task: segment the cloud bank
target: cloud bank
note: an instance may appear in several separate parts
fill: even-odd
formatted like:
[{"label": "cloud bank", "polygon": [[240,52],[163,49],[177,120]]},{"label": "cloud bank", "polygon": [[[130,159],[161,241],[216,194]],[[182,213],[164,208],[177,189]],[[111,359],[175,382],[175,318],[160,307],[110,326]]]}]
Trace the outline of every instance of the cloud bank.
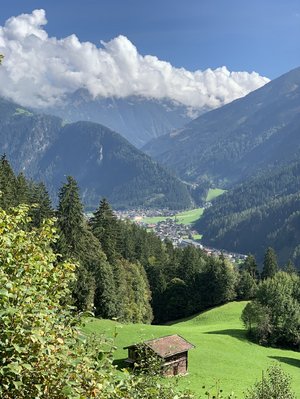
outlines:
[{"label": "cloud bank", "polygon": [[106,43],[101,41],[101,48],[89,42],[82,42],[74,35],[61,39],[49,37],[44,27],[47,23],[45,10],[35,10],[30,14],[24,14],[8,19],[3,27],[0,27],[0,53],[4,54],[5,58],[0,70],[0,94],[26,106],[32,106],[41,108],[53,105],[62,100],[66,94],[71,93],[80,88],[85,88],[95,97],[125,97],[131,95],[136,95],[160,99],[168,98],[193,108],[215,108],[245,95],[270,81],[255,72],[231,72],[224,66],[217,69],[191,72],[183,68],[175,68],[171,64],[151,55],[141,56],[134,45],[124,36],[119,36]]}]

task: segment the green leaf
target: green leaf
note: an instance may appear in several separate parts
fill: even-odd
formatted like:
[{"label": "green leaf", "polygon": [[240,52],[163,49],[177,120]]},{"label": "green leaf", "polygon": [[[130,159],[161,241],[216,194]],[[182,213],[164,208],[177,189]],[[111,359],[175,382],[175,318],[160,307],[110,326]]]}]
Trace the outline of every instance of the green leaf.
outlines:
[{"label": "green leaf", "polygon": [[29,371],[33,370],[32,369],[32,366],[30,364],[24,363],[23,362],[22,367],[28,370]]}]

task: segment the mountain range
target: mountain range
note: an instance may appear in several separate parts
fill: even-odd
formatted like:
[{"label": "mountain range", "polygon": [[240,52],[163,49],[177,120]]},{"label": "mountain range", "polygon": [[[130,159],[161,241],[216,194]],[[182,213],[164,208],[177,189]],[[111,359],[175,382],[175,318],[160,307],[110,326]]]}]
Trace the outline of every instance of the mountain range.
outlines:
[{"label": "mountain range", "polygon": [[269,83],[244,97],[222,107],[204,114],[189,123],[185,127],[153,140],[143,147],[144,151],[173,170],[179,176],[183,179],[194,183],[206,179],[219,186],[229,187],[267,168],[286,163],[299,156],[300,148],[299,132],[300,118],[300,68],[297,68]]},{"label": "mountain range", "polygon": [[68,122],[87,121],[97,122],[119,133],[139,149],[152,139],[168,133],[174,129],[183,127],[185,124],[192,120],[192,116],[198,115],[204,112],[204,109],[198,110],[191,109],[184,105],[166,98],[161,100],[139,96],[130,96],[123,98],[111,97],[107,98],[101,97],[93,97],[86,89],[79,89],[73,93],[66,95],[59,105],[46,108],[42,111],[49,114],[58,116]]},{"label": "mountain range", "polygon": [[200,186],[208,182],[212,185],[229,189],[226,193],[213,201],[213,206],[205,210],[201,219],[196,223],[196,227],[203,236],[202,241],[206,245],[242,253],[253,253],[261,264],[267,246],[275,248],[282,266],[290,258],[300,269],[300,104],[300,68],[297,68],[244,97],[216,110],[208,112],[188,124],[185,128],[154,140],[145,147],[147,152],[174,170],[183,179]]},{"label": "mountain range", "polygon": [[90,122],[65,123],[60,117],[35,113],[0,97],[0,131],[1,153],[5,153],[16,172],[23,171],[27,177],[45,182],[52,198],[56,198],[57,191],[65,179],[65,175],[71,175],[77,180],[82,191],[83,201],[88,209],[94,209],[98,204],[101,197],[105,196],[116,207],[135,207],[142,206],[179,209],[191,207],[192,201],[186,185],[146,155],[137,149],[121,136],[102,125]]},{"label": "mountain range", "polygon": [[[6,153],[15,170],[25,172],[29,177],[45,181],[53,199],[66,174],[74,175],[82,190],[82,196],[87,208],[92,209],[97,205],[100,197],[105,195],[115,207],[167,207],[175,209],[187,208],[194,204],[190,193],[199,200],[208,188],[214,186],[227,189],[227,193],[215,200],[211,208],[206,209],[203,216],[196,225],[202,234],[204,244],[244,253],[253,252],[261,263],[267,245],[276,248],[281,264],[291,258],[299,268],[300,266],[300,68],[296,68],[244,97],[213,111],[208,112],[169,133],[151,140],[142,149],[168,168],[166,169],[136,148],[117,133],[102,125],[92,122],[67,122],[68,118],[91,118],[89,112],[93,108],[96,116],[100,108],[113,119],[113,115],[123,115],[115,119],[122,120],[129,130],[132,121],[137,124],[153,119],[158,125],[163,112],[170,107],[174,124],[183,123],[187,110],[177,105],[134,97],[125,99],[93,100],[83,91],[75,93],[68,106],[59,111],[64,118],[34,112],[0,98],[0,128],[1,152]],[[132,137],[132,141],[146,142],[151,135],[158,135],[157,131],[139,137],[137,128]]]}]

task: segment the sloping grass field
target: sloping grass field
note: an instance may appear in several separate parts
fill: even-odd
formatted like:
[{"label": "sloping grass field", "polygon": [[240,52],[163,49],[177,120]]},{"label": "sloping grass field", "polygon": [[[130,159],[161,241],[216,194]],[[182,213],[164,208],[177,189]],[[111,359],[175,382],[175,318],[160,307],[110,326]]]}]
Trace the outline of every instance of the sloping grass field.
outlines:
[{"label": "sloping grass field", "polygon": [[215,198],[219,197],[221,195],[225,192],[227,191],[225,190],[216,188],[212,189],[213,188],[209,189],[206,199],[207,203],[208,201],[212,201]]},{"label": "sloping grass field", "polygon": [[104,335],[111,338],[116,330],[118,334],[115,343],[118,348],[115,354],[116,363],[122,364],[122,359],[126,359],[127,353],[122,347],[138,342],[171,334],[179,334],[197,347],[189,352],[189,375],[179,378],[179,386],[188,388],[204,397],[203,385],[208,388],[218,383],[225,393],[235,392],[239,398],[243,398],[243,392],[257,380],[261,379],[262,371],[274,363],[280,363],[284,371],[290,374],[292,378],[292,385],[298,399],[300,399],[300,352],[263,347],[250,342],[247,338],[240,319],[241,314],[246,302],[233,302],[217,308],[210,310],[188,319],[182,320],[162,326],[129,324],[125,325],[113,321],[94,319],[87,323],[83,330],[87,333],[93,333],[98,336]]}]

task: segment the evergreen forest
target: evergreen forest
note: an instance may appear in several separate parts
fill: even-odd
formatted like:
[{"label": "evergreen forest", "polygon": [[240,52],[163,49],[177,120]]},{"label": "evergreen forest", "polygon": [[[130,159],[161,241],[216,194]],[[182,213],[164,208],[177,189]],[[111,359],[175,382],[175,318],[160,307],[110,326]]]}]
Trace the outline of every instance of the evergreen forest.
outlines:
[{"label": "evergreen forest", "polygon": [[200,231],[205,229],[203,240],[205,244],[243,253],[253,253],[259,262],[262,263],[265,250],[269,246],[275,249],[281,263],[285,263],[290,259],[299,268],[300,264],[299,207],[300,162],[296,161],[282,167],[273,168],[257,176],[246,181],[214,200],[213,206],[205,211],[201,219],[197,222],[196,226]]}]

